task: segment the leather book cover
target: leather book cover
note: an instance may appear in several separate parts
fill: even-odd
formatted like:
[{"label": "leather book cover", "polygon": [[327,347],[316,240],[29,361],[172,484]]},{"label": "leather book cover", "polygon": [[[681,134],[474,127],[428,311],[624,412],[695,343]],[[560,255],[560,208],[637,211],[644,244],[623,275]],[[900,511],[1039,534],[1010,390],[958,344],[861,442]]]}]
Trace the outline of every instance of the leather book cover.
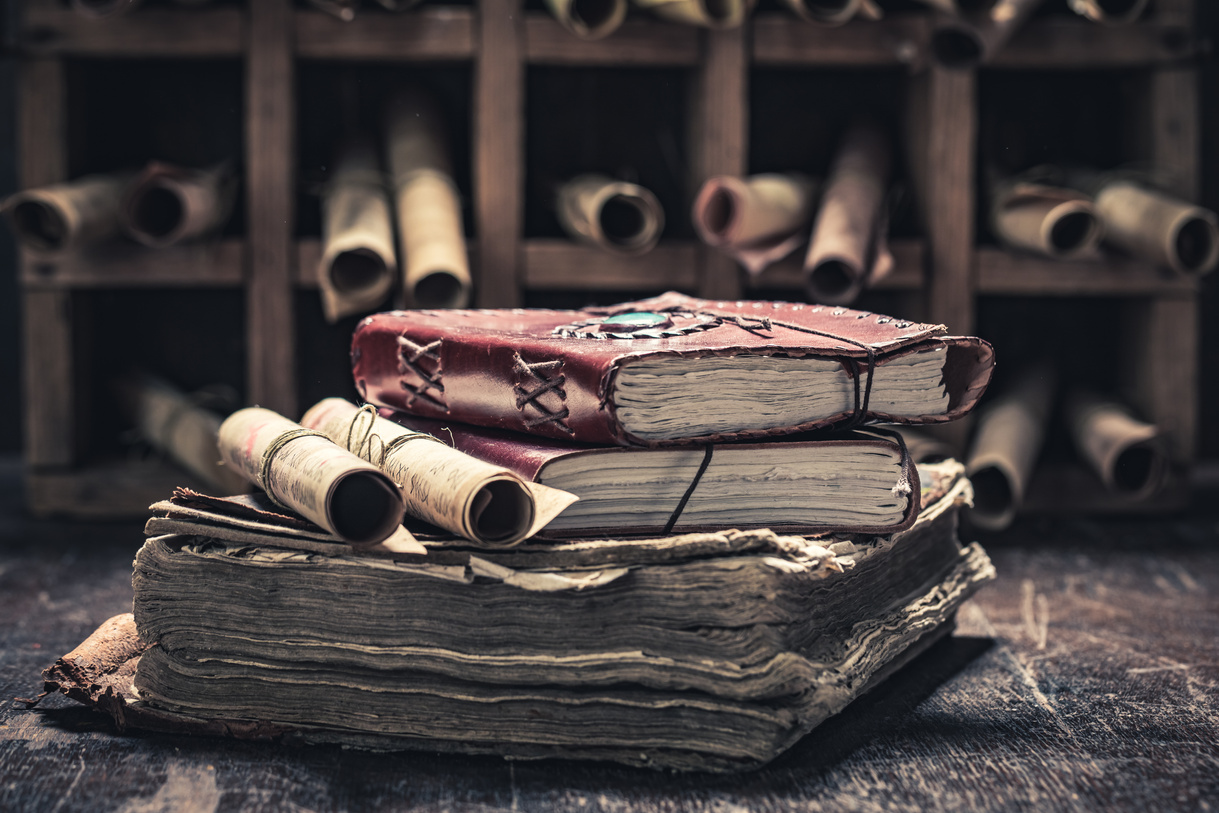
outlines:
[{"label": "leather book cover", "polygon": [[[940,423],[958,418],[974,407],[989,381],[994,361],[992,346],[976,337],[948,336],[945,326],[917,323],[848,308],[785,302],[709,301],[670,292],[654,298],[612,306],[577,310],[423,310],[382,312],[362,320],[354,333],[351,354],[355,387],[366,402],[424,417],[455,421],[585,443],[648,446],[714,442],[783,435],[847,423]],[[662,439],[642,437],[628,430],[620,419],[617,380],[628,365],[673,356],[691,361],[745,356],[836,361],[855,382],[854,405],[795,423],[759,428],[722,430]],[[937,414],[888,414],[867,407],[871,371],[903,356],[935,348],[944,350],[943,382],[948,398],[946,410]]]},{"label": "leather book cover", "polygon": [[[900,456],[901,464],[885,497],[890,500],[903,494],[907,501],[899,520],[885,524],[866,521],[863,512],[856,523],[827,522],[775,523],[769,510],[759,511],[751,521],[731,524],[738,529],[767,528],[778,533],[819,534],[829,532],[842,533],[889,534],[908,529],[915,521],[921,509],[919,472],[899,435],[862,430],[813,439],[801,435],[774,441],[734,443],[722,448],[743,452],[760,460],[774,460],[775,453],[796,445],[806,450],[835,447],[837,452],[858,453],[862,458],[878,451]],[[417,417],[382,408],[380,415],[415,431],[424,432],[473,457],[510,470],[529,481],[542,482],[544,468],[557,461],[577,457],[619,458],[629,454],[636,460],[665,450],[581,444]],[[677,507],[678,500],[674,498],[674,514],[668,515],[669,525],[634,523],[626,513],[613,524],[590,524],[567,528],[556,522],[537,533],[540,538],[594,537],[598,535],[654,535],[660,533],[690,533],[723,529],[724,524],[691,522]],[[742,497],[771,489],[771,482],[743,476],[738,491]],[[561,477],[545,484],[564,489]],[[598,499],[597,492],[581,496],[582,501]],[[697,477],[695,482],[686,499],[698,490]]]}]

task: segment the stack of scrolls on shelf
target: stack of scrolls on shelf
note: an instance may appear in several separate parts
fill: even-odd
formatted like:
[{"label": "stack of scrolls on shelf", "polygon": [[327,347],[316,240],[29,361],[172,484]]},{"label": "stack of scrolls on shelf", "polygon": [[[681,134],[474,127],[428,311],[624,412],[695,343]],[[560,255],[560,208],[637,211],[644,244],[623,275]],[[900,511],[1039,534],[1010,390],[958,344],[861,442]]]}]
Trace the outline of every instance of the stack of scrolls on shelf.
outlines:
[{"label": "stack of scrolls on shelf", "polygon": [[[219,499],[183,490],[156,506],[136,562],[134,615],[114,618],[44,673],[49,687],[95,704],[126,725],[148,729],[512,756],[604,759],[667,769],[729,771],[762,766],[951,630],[956,609],[994,573],[981,547],[959,543],[956,520],[972,489],[956,461],[914,466],[899,436],[873,424],[949,421],[971,409],[990,378],[991,348],[975,338],[945,336],[943,329],[855,311],[785,303],[711,302],[670,294],[620,307],[579,311],[399,311],[365,319],[353,338],[354,379],[366,408],[327,398],[297,425],[257,409],[234,413],[220,430],[222,453],[266,492]],[[400,488],[410,531],[367,518],[385,499],[326,481],[321,469],[374,467]]]}]

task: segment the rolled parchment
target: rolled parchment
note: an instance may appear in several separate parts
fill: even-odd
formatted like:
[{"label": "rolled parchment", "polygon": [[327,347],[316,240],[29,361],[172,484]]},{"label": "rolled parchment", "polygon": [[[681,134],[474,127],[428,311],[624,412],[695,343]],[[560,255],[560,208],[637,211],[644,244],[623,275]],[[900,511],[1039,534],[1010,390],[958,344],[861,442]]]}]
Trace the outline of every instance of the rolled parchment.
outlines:
[{"label": "rolled parchment", "polygon": [[551,13],[560,24],[570,32],[584,39],[593,40],[603,38],[618,28],[626,17],[627,9],[627,0],[546,0],[546,4]]},{"label": "rolled parchment", "polygon": [[816,181],[797,173],[784,174],[761,174],[743,178],[732,176],[716,176],[704,182],[693,204],[692,218],[696,231],[705,243],[733,257],[751,274],[756,274],[789,254],[803,243],[812,216],[816,190]]},{"label": "rolled parchment", "polygon": [[917,464],[935,463],[956,457],[950,445],[930,435],[905,426],[892,427],[901,435],[911,459]]},{"label": "rolled parchment", "polygon": [[120,232],[122,227],[121,202],[124,190],[131,176],[125,172],[84,176],[68,182],[24,190],[11,195],[0,208],[8,218],[18,242],[25,248],[38,253],[51,254],[63,252],[106,239]]},{"label": "rolled parchment", "polygon": [[938,63],[947,68],[959,69],[975,67],[986,62],[1001,49],[1045,0],[995,0],[985,12],[960,16],[944,16],[937,20],[931,39],[931,50]]},{"label": "rolled parchment", "polygon": [[719,29],[727,29],[741,26],[753,4],[752,0],[634,0],[638,7],[652,12],[661,17],[674,22]]},{"label": "rolled parchment", "polygon": [[114,385],[121,405],[144,440],[155,449],[165,454],[180,466],[223,495],[231,495],[249,491],[251,486],[243,474],[221,463],[218,438],[222,417],[201,405],[198,399],[180,391],[164,380],[147,374],[135,374],[117,380]]},{"label": "rolled parchment", "polygon": [[322,198],[322,251],[317,270],[325,318],[332,323],[346,316],[375,310],[389,295],[397,275],[391,208],[375,148],[368,140],[350,141],[342,147],[334,165],[334,170]]},{"label": "rolled parchment", "polygon": [[1131,180],[1117,179],[1097,184],[1094,204],[1103,222],[1106,241],[1140,258],[1168,268],[1181,275],[1200,276],[1212,271],[1219,262],[1219,220],[1214,212],[1189,203]]},{"label": "rolled parchment", "polygon": [[360,5],[360,0],[309,0],[311,5],[345,22],[350,22],[355,19],[356,13]]},{"label": "rolled parchment", "polygon": [[1010,525],[1023,501],[1029,480],[1042,446],[1055,386],[1055,377],[1051,367],[1038,365],[1023,372],[1010,389],[978,410],[973,445],[965,468],[974,488],[975,496],[970,516],[975,525],[985,530],[998,531]]},{"label": "rolled parchment", "polygon": [[485,546],[509,547],[537,533],[577,498],[568,492],[525,481],[509,470],[489,464],[456,450],[430,435],[410,430],[378,415],[372,405],[360,408],[340,398],[327,398],[315,405],[302,417],[302,425],[320,431],[337,444],[376,465],[401,486],[407,513]]},{"label": "rolled parchment", "polygon": [[844,24],[858,15],[868,19],[879,19],[883,14],[872,0],[782,0],[797,16],[806,21],[827,25],[839,25]]},{"label": "rolled parchment", "polygon": [[143,0],[71,0],[71,6],[74,11],[84,16],[92,18],[102,18],[129,13],[141,4]]},{"label": "rolled parchment", "polygon": [[462,308],[468,306],[471,294],[471,281],[457,189],[452,179],[445,132],[440,112],[433,101],[418,89],[410,88],[395,95],[388,106],[386,115],[388,162],[394,192],[401,259],[404,272],[404,295],[408,306],[422,308]]},{"label": "rolled parchment", "polygon": [[396,13],[405,11],[419,4],[420,0],[376,0],[378,4],[387,10]]},{"label": "rolled parchment", "polygon": [[586,174],[574,178],[560,185],[556,194],[556,212],[559,222],[568,234],[574,238],[612,252],[633,255],[643,254],[654,248],[660,237],[664,224],[664,211],[652,192],[641,186],[600,175]]},{"label": "rolled parchment", "polygon": [[222,227],[231,213],[236,193],[235,181],[229,168],[224,164],[201,170],[180,167],[160,162],[152,162],[133,179],[125,192],[122,209],[127,232],[136,240],[150,247],[164,247],[200,237]]},{"label": "rolled parchment", "polygon": [[1148,4],[1148,0],[1068,0],[1069,7],[1077,14],[1093,21],[1109,24],[1124,24],[1132,22],[1141,16]]},{"label": "rolled parchment", "polygon": [[1090,198],[1075,190],[1030,180],[1011,179],[994,184],[991,197],[991,225],[997,238],[1008,246],[1058,259],[1072,258],[1091,253],[1095,250],[1103,234],[1102,224]]},{"label": "rolled parchment", "polygon": [[828,177],[814,224],[804,267],[806,286],[812,301],[828,304],[849,304],[868,286],[891,272],[894,262],[887,243],[888,220],[886,202],[891,164],[891,148],[887,134],[878,125],[856,124],[847,129],[843,136]]},{"label": "rolled parchment", "polygon": [[1157,427],[1137,419],[1127,407],[1088,391],[1079,390],[1071,392],[1066,401],[1066,417],[1077,450],[1099,476],[1107,489],[1137,500],[1147,499],[1155,494],[1164,483],[1169,469],[1167,451]]},{"label": "rolled parchment", "polygon": [[402,492],[383,471],[339,446],[318,432],[304,427],[270,410],[252,407],[233,412],[222,424],[219,431],[219,442],[222,459],[256,485],[260,486],[273,501],[298,513],[327,531],[353,544],[373,545],[387,539],[399,529],[404,513]]}]

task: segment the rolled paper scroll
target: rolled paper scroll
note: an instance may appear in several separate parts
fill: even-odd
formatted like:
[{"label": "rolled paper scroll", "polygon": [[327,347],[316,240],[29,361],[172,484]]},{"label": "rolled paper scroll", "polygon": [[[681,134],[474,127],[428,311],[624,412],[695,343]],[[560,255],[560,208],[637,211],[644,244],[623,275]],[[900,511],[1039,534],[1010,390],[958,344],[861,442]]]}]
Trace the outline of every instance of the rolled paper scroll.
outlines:
[{"label": "rolled paper scroll", "polygon": [[309,0],[313,6],[345,22],[351,22],[355,17],[360,4],[360,0]]},{"label": "rolled paper scroll", "polygon": [[397,13],[405,11],[419,4],[420,0],[377,0],[378,4],[389,11]]},{"label": "rolled paper scroll", "polygon": [[1068,0],[1068,5],[1077,14],[1093,21],[1110,24],[1124,24],[1132,22],[1141,16],[1148,4],[1148,0]]},{"label": "rolled paper scroll", "polygon": [[1038,365],[1023,372],[1007,392],[979,409],[973,445],[966,465],[966,471],[974,487],[975,499],[969,515],[976,526],[985,530],[998,531],[1010,526],[1022,504],[1034,466],[1041,449],[1054,391],[1055,377],[1049,365]]},{"label": "rolled paper scroll", "polygon": [[891,149],[888,137],[880,127],[870,124],[858,124],[849,128],[844,134],[829,175],[817,214],[804,264],[806,283],[811,301],[834,305],[851,303],[863,289],[891,272],[894,261],[887,244],[888,222],[886,200],[891,163]]},{"label": "rolled paper scroll", "polygon": [[1212,271],[1219,262],[1219,220],[1213,212],[1130,180],[1117,179],[1099,183],[1095,197],[1095,206],[1103,221],[1106,241],[1113,244],[1135,256],[1168,268],[1181,275],[1200,276]]},{"label": "rolled paper scroll", "polygon": [[938,20],[931,39],[931,50],[938,63],[947,68],[959,69],[975,67],[986,62],[1001,49],[1045,0],[995,0],[985,12],[957,17],[945,16]]},{"label": "rolled paper scroll", "polygon": [[670,21],[692,25],[720,29],[734,28],[741,26],[753,4],[752,0],[635,0],[636,5]]},{"label": "rolled paper scroll", "polygon": [[572,237],[613,252],[636,255],[650,251],[659,240],[664,224],[664,212],[655,195],[644,187],[604,176],[590,174],[576,177],[559,186],[556,196],[556,214],[561,225]]},{"label": "rolled paper scroll", "polygon": [[271,500],[298,513],[327,531],[353,544],[372,545],[386,540],[399,529],[404,513],[402,492],[384,472],[323,436],[267,409],[252,407],[233,412],[222,424],[219,433],[219,443],[223,461],[265,491]]},{"label": "rolled paper scroll", "polygon": [[94,18],[101,18],[124,14],[128,13],[141,5],[142,0],[71,0],[71,9],[84,16]]},{"label": "rolled paper scroll", "polygon": [[397,275],[391,208],[374,146],[368,140],[355,140],[344,145],[335,161],[333,174],[322,199],[322,252],[317,269],[325,318],[332,323],[345,316],[374,310],[389,294]]},{"label": "rolled paper scroll", "polygon": [[785,4],[801,19],[825,25],[839,25],[844,24],[858,15],[867,19],[880,19],[884,14],[872,0],[784,0]]},{"label": "rolled paper scroll", "polygon": [[151,162],[129,185],[123,199],[123,216],[128,234],[138,241],[150,247],[165,247],[200,237],[218,229],[229,219],[235,199],[236,185],[231,172],[225,164],[202,170],[190,169],[159,162]]},{"label": "rolled paper scroll", "polygon": [[1079,390],[1071,392],[1066,401],[1067,421],[1077,450],[1099,476],[1107,489],[1138,500],[1152,497],[1163,485],[1169,469],[1167,452],[1157,427],[1139,420],[1125,406],[1088,391]]},{"label": "rolled paper scroll", "polygon": [[509,470],[480,461],[427,434],[415,432],[377,415],[373,406],[360,408],[340,398],[327,398],[310,409],[302,419],[302,425],[320,431],[331,440],[377,466],[401,486],[407,513],[487,547],[509,547],[537,533],[577,498],[567,492],[534,483],[528,483]]},{"label": "rolled paper scroll", "polygon": [[218,440],[222,417],[201,405],[198,398],[187,395],[163,380],[147,374],[135,374],[114,382],[119,400],[146,442],[223,495],[243,493],[251,489],[245,476],[221,462]]},{"label": "rolled paper scroll", "polygon": [[903,426],[893,428],[901,435],[911,459],[917,464],[934,463],[954,458],[953,450],[949,444],[928,434]]},{"label": "rolled paper scroll", "polygon": [[1092,253],[1100,241],[1103,231],[1102,224],[1090,198],[1075,190],[1029,180],[1012,179],[995,185],[991,202],[991,224],[996,236],[1006,245],[1057,259],[1071,258]]},{"label": "rolled paper scroll", "polygon": [[85,176],[68,182],[25,190],[10,196],[3,204],[3,212],[9,219],[18,242],[25,248],[34,252],[50,254],[63,252],[111,237],[120,232],[122,227],[121,204],[123,192],[131,176],[124,173]]},{"label": "rolled paper scroll", "polygon": [[594,40],[602,38],[616,30],[623,22],[627,13],[627,0],[546,0],[547,7],[558,22],[570,32],[583,39]]},{"label": "rolled paper scroll", "polygon": [[742,179],[734,176],[716,176],[704,183],[695,199],[692,215],[694,226],[703,241],[733,257],[751,274],[758,274],[769,265],[785,257],[802,244],[813,212],[817,184],[805,175],[793,174],[761,174]]},{"label": "rolled paper scroll", "polygon": [[394,191],[401,261],[404,272],[404,295],[408,306],[423,308],[462,308],[468,306],[471,294],[471,279],[461,217],[458,191],[453,180],[442,117],[433,100],[417,89],[408,89],[394,96],[387,108],[387,137],[388,163]]}]

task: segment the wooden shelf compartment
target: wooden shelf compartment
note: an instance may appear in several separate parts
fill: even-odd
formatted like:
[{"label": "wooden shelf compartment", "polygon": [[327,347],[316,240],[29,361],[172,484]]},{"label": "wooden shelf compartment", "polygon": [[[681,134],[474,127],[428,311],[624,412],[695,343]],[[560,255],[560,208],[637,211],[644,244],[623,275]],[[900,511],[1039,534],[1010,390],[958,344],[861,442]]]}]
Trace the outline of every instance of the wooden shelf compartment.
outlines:
[{"label": "wooden shelf compartment", "polygon": [[1139,68],[1185,62],[1198,54],[1198,44],[1188,28],[1170,22],[1142,21],[1127,25],[1101,25],[1081,19],[1062,18],[1035,20],[1015,35],[984,68],[1031,70]]},{"label": "wooden shelf compartment", "polygon": [[[662,292],[669,290],[692,290],[697,287],[702,246],[695,241],[665,240],[647,254],[632,256],[616,254],[561,238],[532,238],[523,241],[519,276],[525,290]],[[919,240],[900,240],[891,245],[895,258],[895,270],[875,285],[876,290],[920,290],[924,280],[925,244]],[[802,252],[798,252],[769,268],[745,284],[754,289],[803,289]],[[320,256],[320,241],[316,238],[298,239],[294,284],[300,288],[317,288],[316,266]],[[471,244],[470,251],[472,258],[478,248]]]},{"label": "wooden shelf compartment", "polygon": [[1053,466],[1038,467],[1034,472],[1021,510],[1022,514],[1064,515],[1095,514],[1152,514],[1181,510],[1188,507],[1190,498],[1189,480],[1184,472],[1174,470],[1161,490],[1147,499],[1134,501],[1127,495],[1107,490],[1095,473],[1081,464],[1061,463]]},{"label": "wooden shelf compartment", "polygon": [[1095,260],[1061,261],[993,247],[982,247],[975,252],[977,293],[989,295],[1048,296],[1147,296],[1168,295],[1175,296],[1195,294],[1200,288],[1197,280],[1156,268],[1140,261],[1109,253]]},{"label": "wooden shelf compartment", "polygon": [[293,16],[295,54],[303,59],[388,62],[469,60],[475,56],[475,23],[473,9],[460,7],[425,7],[401,14],[360,13],[349,23],[318,10],[298,9]]},{"label": "wooden shelf compartment", "polygon": [[89,19],[67,7],[45,1],[36,3],[28,3],[19,42],[21,49],[30,56],[157,58],[209,58],[242,56],[247,32],[246,15],[243,9],[235,7],[202,8],[198,9],[142,8],[132,14],[102,19]]},{"label": "wooden shelf compartment", "polygon": [[246,242],[239,238],[227,238],[222,240],[189,244],[158,249],[152,249],[128,242],[115,242],[56,257],[46,257],[23,252],[20,263],[22,284],[28,288],[194,288],[239,287],[245,282]]},{"label": "wooden shelf compartment", "polygon": [[[111,458],[72,469],[28,469],[25,476],[26,503],[31,513],[38,517],[64,516],[84,520],[111,520],[147,518],[149,505],[170,497],[175,487],[188,487],[204,493],[212,492],[188,473],[167,461],[157,460],[133,461]],[[133,545],[139,545],[139,536],[133,538]]]},{"label": "wooden shelf compartment", "polygon": [[548,14],[535,12],[525,15],[523,57],[528,64],[549,65],[632,67],[652,66],[663,67],[695,67],[703,54],[699,29],[647,19],[628,19],[613,33],[600,40],[583,40],[570,33]]}]

